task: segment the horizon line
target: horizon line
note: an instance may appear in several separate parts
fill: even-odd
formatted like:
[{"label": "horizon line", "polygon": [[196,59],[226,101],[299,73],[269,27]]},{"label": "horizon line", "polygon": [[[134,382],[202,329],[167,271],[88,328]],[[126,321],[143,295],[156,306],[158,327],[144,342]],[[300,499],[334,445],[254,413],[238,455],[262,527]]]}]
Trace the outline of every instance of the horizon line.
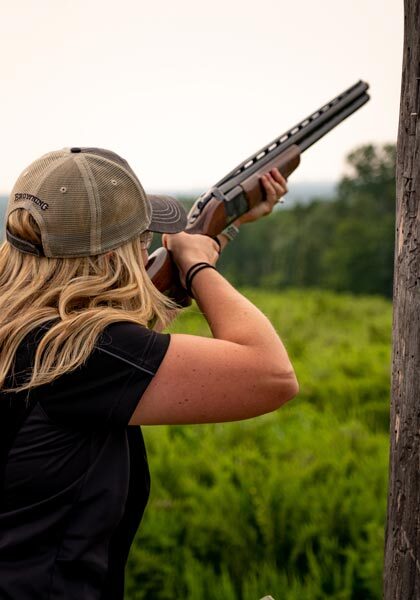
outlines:
[{"label": "horizon line", "polygon": [[[166,186],[157,188],[150,187],[147,193],[154,194],[166,194],[187,195],[196,196],[208,190],[212,186],[195,187],[181,188],[177,188],[174,186]],[[293,192],[293,187],[312,186],[330,186],[332,187],[338,185],[339,180],[306,180],[293,183],[289,183],[289,194]],[[6,198],[9,196],[10,192],[0,190],[0,198]]]}]

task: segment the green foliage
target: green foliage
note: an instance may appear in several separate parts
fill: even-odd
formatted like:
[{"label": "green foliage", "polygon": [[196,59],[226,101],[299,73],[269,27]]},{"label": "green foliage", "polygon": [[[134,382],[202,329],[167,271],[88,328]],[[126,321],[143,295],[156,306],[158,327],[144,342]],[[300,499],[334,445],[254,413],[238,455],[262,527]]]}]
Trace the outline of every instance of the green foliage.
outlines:
[{"label": "green foliage", "polygon": [[[375,600],[381,598],[381,578],[387,478],[390,338],[390,305],[386,300],[314,291],[290,291],[280,294],[249,290],[244,293],[265,312],[280,333],[296,367],[301,389],[300,396],[277,412],[237,423],[143,428],[152,474],[151,496],[141,528],[131,551],[127,572],[127,599],[256,600],[269,593],[277,600]],[[184,313],[172,330],[204,335],[209,331],[196,306]]]},{"label": "green foliage", "polygon": [[[368,145],[356,149],[347,157],[350,173],[340,181],[335,199],[329,200],[316,199],[306,206],[298,204],[289,209],[282,207],[268,218],[243,228],[235,243],[228,247],[221,260],[222,271],[237,285],[250,285],[275,288],[294,287],[315,287],[364,294],[378,294],[391,297],[392,291],[395,220],[395,146],[390,144],[379,147]],[[293,187],[293,175],[289,184]]]}]

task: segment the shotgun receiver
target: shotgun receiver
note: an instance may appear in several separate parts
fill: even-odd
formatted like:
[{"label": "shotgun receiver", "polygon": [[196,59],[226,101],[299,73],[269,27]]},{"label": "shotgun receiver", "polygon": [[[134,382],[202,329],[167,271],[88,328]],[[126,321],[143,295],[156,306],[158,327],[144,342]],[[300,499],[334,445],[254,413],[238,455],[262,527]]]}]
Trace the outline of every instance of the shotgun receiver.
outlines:
[{"label": "shotgun receiver", "polygon": [[[366,103],[369,99],[367,83],[360,81],[329,102],[305,119],[264,147],[240,164],[206,192],[198,198],[189,212],[187,225],[185,231],[191,234],[202,234],[214,237],[233,221],[264,200],[264,191],[260,181],[260,176],[276,166],[286,179],[299,166],[301,153],[312,145],[332,129]],[[190,303],[180,283],[177,268],[166,249],[160,248],[150,256],[146,271],[157,288],[184,306]]]}]

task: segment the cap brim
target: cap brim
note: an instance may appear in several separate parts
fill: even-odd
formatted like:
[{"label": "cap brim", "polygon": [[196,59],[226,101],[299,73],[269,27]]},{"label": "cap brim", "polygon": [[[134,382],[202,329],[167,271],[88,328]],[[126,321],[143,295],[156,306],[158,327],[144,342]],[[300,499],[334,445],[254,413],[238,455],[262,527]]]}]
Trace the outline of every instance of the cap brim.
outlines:
[{"label": "cap brim", "polygon": [[187,224],[187,216],[183,207],[180,202],[170,196],[154,195],[147,195],[147,196],[151,203],[152,213],[152,219],[148,229],[153,232],[162,233],[177,233],[183,231]]}]

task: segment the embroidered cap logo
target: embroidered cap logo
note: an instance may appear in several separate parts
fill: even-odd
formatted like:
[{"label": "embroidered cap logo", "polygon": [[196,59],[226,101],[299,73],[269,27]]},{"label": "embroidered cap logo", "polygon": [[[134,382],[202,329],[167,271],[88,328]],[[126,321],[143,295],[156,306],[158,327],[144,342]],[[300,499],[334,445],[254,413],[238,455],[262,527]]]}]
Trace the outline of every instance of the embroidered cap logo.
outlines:
[{"label": "embroidered cap logo", "polygon": [[25,193],[15,193],[15,201],[24,200],[29,200],[36,204],[37,205],[43,210],[47,210],[49,206],[48,203],[42,201],[42,200],[35,196],[31,194]]}]

